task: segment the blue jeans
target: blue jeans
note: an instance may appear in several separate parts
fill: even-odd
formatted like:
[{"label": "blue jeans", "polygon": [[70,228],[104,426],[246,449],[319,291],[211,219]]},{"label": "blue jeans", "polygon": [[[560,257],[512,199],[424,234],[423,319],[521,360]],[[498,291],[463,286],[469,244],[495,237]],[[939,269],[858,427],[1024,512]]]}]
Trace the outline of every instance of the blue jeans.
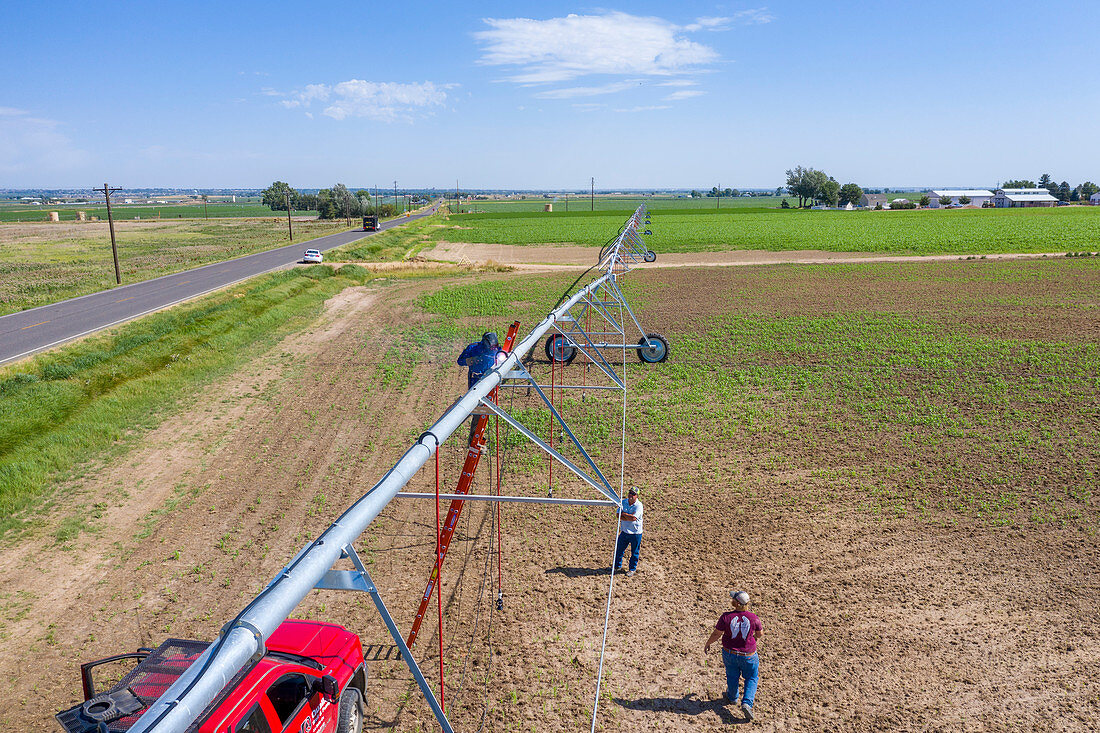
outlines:
[{"label": "blue jeans", "polygon": [[621,567],[622,554],[629,544],[631,551],[629,565],[629,570],[632,571],[636,570],[638,564],[640,553],[641,533],[635,534],[620,532],[618,536],[616,550],[612,565],[614,568]]},{"label": "blue jeans", "polygon": [[744,677],[744,690],[741,704],[753,707],[759,674],[759,660],[756,654],[749,657],[732,654],[723,648],[722,653],[723,662],[725,667],[727,683],[727,696],[731,702],[736,701],[740,680]]}]

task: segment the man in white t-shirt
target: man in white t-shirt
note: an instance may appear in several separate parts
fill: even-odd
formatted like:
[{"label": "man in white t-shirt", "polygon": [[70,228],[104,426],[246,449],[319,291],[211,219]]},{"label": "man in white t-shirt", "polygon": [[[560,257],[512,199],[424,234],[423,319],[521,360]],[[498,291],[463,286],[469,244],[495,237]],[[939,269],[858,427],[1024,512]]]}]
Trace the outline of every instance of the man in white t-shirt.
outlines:
[{"label": "man in white t-shirt", "polygon": [[643,529],[643,506],[641,501],[637,499],[638,494],[637,489],[633,487],[629,490],[627,500],[623,502],[619,516],[620,522],[616,550],[612,566],[613,570],[623,570],[622,563],[623,552],[629,546],[631,551],[627,576],[632,577],[637,569],[640,553],[640,546]]}]

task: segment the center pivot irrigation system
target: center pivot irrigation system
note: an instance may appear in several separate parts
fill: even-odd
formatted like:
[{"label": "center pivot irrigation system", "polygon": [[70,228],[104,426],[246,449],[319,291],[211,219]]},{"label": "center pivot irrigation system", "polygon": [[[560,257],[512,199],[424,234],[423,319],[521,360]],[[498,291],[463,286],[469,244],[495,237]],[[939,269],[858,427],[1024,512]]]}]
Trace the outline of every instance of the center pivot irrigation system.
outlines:
[{"label": "center pivot irrigation system", "polygon": [[[594,279],[566,298],[517,345],[515,341],[518,323],[511,326],[496,364],[412,444],[393,467],[321,535],[302,549],[234,619],[225,625],[217,638],[130,728],[131,733],[188,731],[224,688],[242,671],[263,657],[266,640],[313,589],[368,592],[443,731],[454,733],[443,706],[441,648],[441,690],[437,699],[410,650],[438,581],[451,537],[464,501],[523,502],[604,507],[613,510],[616,524],[624,493],[627,398],[626,354],[635,351],[642,362],[655,363],[665,361],[670,349],[663,335],[645,332],[619,287],[617,280],[639,262],[653,262],[657,256],[645,246],[641,235],[648,234],[649,214],[643,204],[633,213],[615,239],[601,250]],[[407,644],[353,545],[390,501],[397,497],[432,498],[437,501],[437,546],[434,565]],[[498,418],[539,447],[555,460],[599,493],[602,498],[580,499],[548,497],[506,496],[499,494],[499,468],[495,495],[469,494],[490,416]],[[622,392],[622,442],[618,487],[614,486],[578,440],[555,405],[555,390],[613,389]],[[500,388],[533,390],[582,458],[574,463],[553,446],[553,432],[547,442],[498,405],[495,398]],[[552,372],[550,384],[541,384],[524,365],[524,360],[543,338],[552,369],[573,361],[579,354],[608,379],[605,384],[557,385]],[[438,493],[439,447],[472,416],[476,420],[455,494]],[[434,455],[437,479],[436,493],[399,492]],[[610,574],[603,634],[605,648],[615,575]],[[438,509],[440,499],[451,499],[450,512],[440,532]],[[602,647],[592,717],[594,731],[604,653]],[[335,563],[348,560],[355,570],[337,570]],[[632,325],[641,334],[637,342],[631,341]],[[441,599],[438,621],[442,627]]]}]

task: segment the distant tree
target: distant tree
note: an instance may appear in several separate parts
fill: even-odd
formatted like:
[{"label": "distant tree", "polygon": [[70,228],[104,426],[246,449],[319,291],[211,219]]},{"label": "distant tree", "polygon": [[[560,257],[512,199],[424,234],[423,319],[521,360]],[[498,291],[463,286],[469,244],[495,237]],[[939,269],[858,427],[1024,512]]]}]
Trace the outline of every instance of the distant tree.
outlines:
[{"label": "distant tree", "polygon": [[1056,193],[1053,194],[1061,201],[1068,202],[1070,198],[1071,192],[1068,182],[1062,181],[1056,188]]},{"label": "distant tree", "polygon": [[971,197],[964,195],[958,198],[959,204],[964,206],[971,203]]},{"label": "distant tree", "polygon": [[722,195],[726,197],[731,197],[736,194],[734,194],[733,190],[727,187],[728,188],[725,188]]},{"label": "distant tree", "polygon": [[922,207],[926,207],[930,206],[931,200],[929,194],[923,194],[919,200],[919,205]]},{"label": "distant tree", "polygon": [[859,205],[863,194],[861,187],[854,183],[847,183],[840,187],[838,201],[839,205],[846,205],[850,203],[854,206]]},{"label": "distant tree", "polygon": [[777,187],[775,191],[775,196],[778,197],[783,195],[784,188],[782,187]]},{"label": "distant tree", "polygon": [[1095,193],[1100,192],[1100,186],[1090,181],[1087,181],[1080,185],[1082,199],[1088,199]]},{"label": "distant tree", "polygon": [[286,196],[287,192],[291,195],[292,201],[298,197],[298,193],[286,183],[281,181],[275,181],[272,185],[265,189],[261,193],[261,203],[267,206],[273,211],[287,211]]},{"label": "distant tree", "polygon": [[1035,182],[1024,179],[1012,180],[1006,181],[1001,184],[1000,188],[1004,189],[1021,188],[1036,188]]},{"label": "distant tree", "polygon": [[874,208],[874,210],[883,210],[884,208],[881,201],[880,201],[878,202],[877,202]]},{"label": "distant tree", "polygon": [[741,196],[741,192],[737,189],[733,189],[730,192],[731,197],[737,197]]},{"label": "distant tree", "polygon": [[1070,195],[1070,201],[1077,202],[1081,200],[1081,185],[1079,185],[1073,189]]},{"label": "distant tree", "polygon": [[702,196],[701,192],[697,190],[692,190],[690,194],[691,199],[692,198],[698,198]]},{"label": "distant tree", "polygon": [[1040,176],[1038,183],[1038,188],[1046,188],[1052,195],[1056,195],[1057,189],[1058,187],[1049,174],[1045,173]]},{"label": "distant tree", "polygon": [[945,207],[951,205],[952,201],[951,197],[946,196],[942,196],[937,200],[940,205]]},{"label": "distant tree", "polygon": [[820,199],[827,205],[835,208],[838,204],[840,184],[830,176],[826,181],[822,183],[820,195]]},{"label": "distant tree", "polygon": [[786,171],[787,179],[787,189],[799,198],[799,208],[804,207],[806,202],[820,199],[824,190],[824,184],[830,179],[824,172],[817,169],[798,167]]}]

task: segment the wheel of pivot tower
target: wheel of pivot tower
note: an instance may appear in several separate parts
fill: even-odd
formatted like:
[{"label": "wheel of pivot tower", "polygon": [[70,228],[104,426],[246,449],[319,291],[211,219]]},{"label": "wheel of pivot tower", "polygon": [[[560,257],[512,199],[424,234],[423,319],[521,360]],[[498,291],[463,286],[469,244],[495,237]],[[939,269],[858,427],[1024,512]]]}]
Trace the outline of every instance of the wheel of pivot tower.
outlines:
[{"label": "wheel of pivot tower", "polygon": [[577,352],[577,348],[569,342],[567,338],[560,334],[553,334],[547,338],[545,345],[545,350],[548,360],[554,361],[561,364],[569,364],[575,359]]},{"label": "wheel of pivot tower", "polygon": [[337,733],[361,733],[363,726],[363,721],[361,705],[361,695],[358,689],[350,686],[340,695],[337,728]]},{"label": "wheel of pivot tower", "polygon": [[655,252],[647,250],[644,255],[643,258],[645,262],[650,263],[656,261],[657,255]]},{"label": "wheel of pivot tower", "polygon": [[639,359],[643,362],[648,363],[658,363],[663,362],[667,359],[669,352],[669,347],[667,339],[660,334],[650,333],[639,339],[637,350]]}]

